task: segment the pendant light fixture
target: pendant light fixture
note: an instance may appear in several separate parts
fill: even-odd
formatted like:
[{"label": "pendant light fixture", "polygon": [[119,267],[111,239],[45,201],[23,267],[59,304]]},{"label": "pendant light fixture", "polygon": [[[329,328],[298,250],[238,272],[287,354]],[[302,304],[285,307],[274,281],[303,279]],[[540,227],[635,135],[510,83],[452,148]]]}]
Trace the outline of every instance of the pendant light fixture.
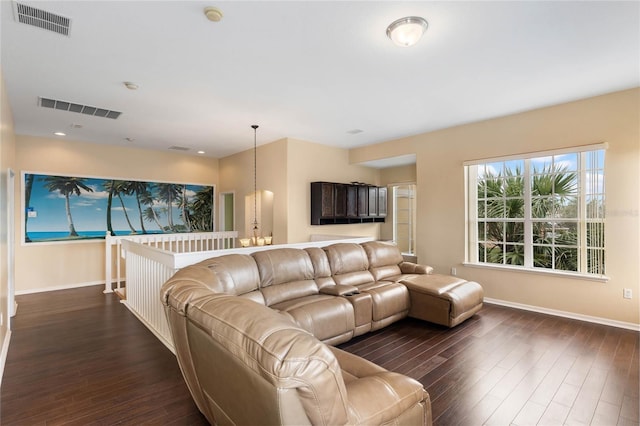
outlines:
[{"label": "pendant light fixture", "polygon": [[257,130],[259,126],[254,124],[250,126],[254,130],[253,165],[254,182],[253,189],[253,220],[251,223],[252,229],[250,237],[239,239],[241,247],[272,245],[272,235],[266,236],[262,236],[259,228],[258,215],[258,202],[257,179]]},{"label": "pendant light fixture", "polygon": [[254,209],[253,232],[253,244],[257,246],[258,234],[257,207],[257,129],[259,126],[254,124],[250,126],[254,129],[254,171]]}]

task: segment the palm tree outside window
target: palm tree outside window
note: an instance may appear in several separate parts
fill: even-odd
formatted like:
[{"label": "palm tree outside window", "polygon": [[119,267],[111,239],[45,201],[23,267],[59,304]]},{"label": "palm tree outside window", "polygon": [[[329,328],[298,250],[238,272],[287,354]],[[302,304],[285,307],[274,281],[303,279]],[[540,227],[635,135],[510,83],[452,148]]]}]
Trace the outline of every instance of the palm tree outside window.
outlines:
[{"label": "palm tree outside window", "polygon": [[605,272],[604,218],[605,204],[604,179],[604,148],[598,145],[598,149],[553,152],[475,162],[465,163],[465,173],[468,186],[467,213],[468,220],[467,239],[467,262],[474,264],[481,264],[604,276]]}]

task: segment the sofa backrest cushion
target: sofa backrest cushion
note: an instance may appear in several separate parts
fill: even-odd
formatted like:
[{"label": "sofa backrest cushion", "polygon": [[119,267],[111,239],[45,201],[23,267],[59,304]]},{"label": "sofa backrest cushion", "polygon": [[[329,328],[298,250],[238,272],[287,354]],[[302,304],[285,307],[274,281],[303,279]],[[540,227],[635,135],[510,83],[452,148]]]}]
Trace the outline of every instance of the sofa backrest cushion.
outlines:
[{"label": "sofa backrest cushion", "polygon": [[259,274],[257,266],[253,258],[248,255],[234,254],[210,258],[195,265],[200,266],[204,266],[214,273],[216,277],[216,281],[210,288],[216,293],[224,293],[239,296],[258,290],[259,286]]},{"label": "sofa backrest cushion", "polygon": [[383,280],[387,278],[401,275],[401,270],[399,265],[403,262],[403,257],[398,247],[394,243],[378,241],[370,241],[362,244],[368,258],[369,264],[369,269],[376,281]]},{"label": "sofa backrest cushion", "polygon": [[332,277],[332,272],[326,253],[322,248],[316,247],[304,248],[308,254],[313,266],[314,272],[314,279],[319,289],[326,287],[335,285],[335,282]]},{"label": "sofa backrest cushion", "polygon": [[260,276],[260,290],[264,297],[267,307],[287,300],[317,294],[318,288],[314,280],[314,272],[313,265],[306,251],[292,248],[282,248],[256,252],[251,255],[255,260]]},{"label": "sofa backrest cushion", "polygon": [[355,286],[375,281],[372,275],[369,271],[369,263],[366,253],[360,244],[352,243],[335,243],[324,248],[329,262],[334,280],[336,284],[349,285]]},{"label": "sofa backrest cushion", "polygon": [[215,295],[209,298],[201,298],[188,307],[187,317],[189,322],[189,340],[195,367],[204,393],[212,403],[212,408],[218,424],[345,424],[348,419],[346,389],[339,364],[331,350],[317,339],[271,309],[239,298]]}]

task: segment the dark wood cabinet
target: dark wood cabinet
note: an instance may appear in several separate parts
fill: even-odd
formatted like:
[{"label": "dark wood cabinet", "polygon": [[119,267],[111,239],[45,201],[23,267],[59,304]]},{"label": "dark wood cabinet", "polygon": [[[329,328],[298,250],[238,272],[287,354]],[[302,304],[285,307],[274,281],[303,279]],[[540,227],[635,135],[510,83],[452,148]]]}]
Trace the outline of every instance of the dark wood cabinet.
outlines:
[{"label": "dark wood cabinet", "polygon": [[359,217],[369,217],[369,199],[368,186],[357,186],[358,197],[357,200],[357,211]]},{"label": "dark wood cabinet", "polygon": [[350,184],[326,182],[311,182],[311,224],[315,225],[380,222],[384,222],[387,209],[387,188],[361,184]]},{"label": "dark wood cabinet", "polygon": [[386,217],[387,213],[387,188],[385,187],[378,187],[377,190],[378,190],[377,194],[378,210],[378,217]]},{"label": "dark wood cabinet", "polygon": [[332,184],[324,183],[321,186],[322,195],[321,198],[321,217],[334,217],[334,206],[333,202],[334,196],[334,187]]},{"label": "dark wood cabinet", "polygon": [[338,218],[347,217],[347,185],[343,184],[334,184],[334,216]]},{"label": "dark wood cabinet", "polygon": [[346,199],[347,207],[347,218],[358,218],[358,201],[357,203],[358,195],[358,187],[354,185],[347,185],[347,195]]}]

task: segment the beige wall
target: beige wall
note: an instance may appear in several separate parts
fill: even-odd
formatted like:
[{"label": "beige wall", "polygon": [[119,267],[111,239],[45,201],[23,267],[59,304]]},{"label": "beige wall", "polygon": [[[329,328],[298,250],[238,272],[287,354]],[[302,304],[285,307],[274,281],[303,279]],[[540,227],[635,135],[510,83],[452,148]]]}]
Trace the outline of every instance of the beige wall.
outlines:
[{"label": "beige wall", "polygon": [[[286,138],[257,147],[257,189],[274,192],[273,230],[274,244],[310,241],[311,234],[350,235],[379,237],[379,224],[359,224],[310,226],[310,183],[314,181],[328,181],[343,182],[358,181],[378,184],[378,170],[349,164],[349,150]],[[253,150],[251,149],[220,159],[220,192],[234,192],[236,198],[235,207],[236,227],[240,235],[249,236],[251,230],[246,230],[244,224],[245,210],[244,197],[253,192]]]},{"label": "beige wall", "polygon": [[108,177],[137,180],[218,185],[218,159],[199,157],[177,153],[112,146],[55,139],[31,137],[17,135],[16,141],[15,167],[16,175],[16,291],[22,291],[94,283],[104,283],[104,242],[87,242],[40,244],[31,243],[27,245],[21,243],[22,235],[22,172],[29,172],[94,177]]},{"label": "beige wall", "polygon": [[[287,140],[283,139],[260,146],[257,149],[257,189],[273,192],[273,244],[287,243],[287,218],[286,208],[287,202],[286,179],[286,162]],[[251,229],[245,229],[245,197],[253,193],[254,189],[253,162],[253,148],[224,158],[219,160],[220,173],[220,192],[234,192],[235,204],[235,224],[240,236],[251,236]]]},{"label": "beige wall", "polygon": [[[437,272],[446,273],[455,265],[459,276],[479,281],[484,287],[487,297],[518,303],[636,324],[640,323],[639,303],[640,295],[640,236],[639,218],[640,204],[640,89],[634,89],[452,128],[352,150],[350,154],[352,161],[364,161],[410,153],[417,153],[418,223],[417,235],[419,260],[435,267]],[[463,161],[468,160],[591,144],[606,141],[609,145],[606,155],[607,220],[606,225],[607,274],[611,279],[605,283],[580,279],[464,266],[465,236]],[[630,300],[622,298],[623,288],[632,288],[634,298]]]},{"label": "beige wall", "polygon": [[370,236],[378,239],[380,224],[376,223],[332,225],[310,225],[310,183],[314,181],[324,181],[344,183],[355,181],[379,185],[380,180],[379,170],[371,168],[349,164],[349,151],[344,149],[289,138],[287,165],[288,175],[287,180],[289,204],[288,209],[288,234],[290,243],[308,241],[312,234],[347,236]]},{"label": "beige wall", "polygon": [[[0,329],[0,351],[6,342],[9,322],[7,298],[8,290],[8,277],[7,273],[8,263],[8,255],[7,250],[8,244],[8,224],[7,217],[8,207],[7,203],[8,197],[7,185],[8,169],[13,167],[14,160],[15,142],[12,112],[6,94],[5,83],[0,70],[0,320],[1,324]],[[0,371],[0,378],[2,375],[2,371]]]}]

